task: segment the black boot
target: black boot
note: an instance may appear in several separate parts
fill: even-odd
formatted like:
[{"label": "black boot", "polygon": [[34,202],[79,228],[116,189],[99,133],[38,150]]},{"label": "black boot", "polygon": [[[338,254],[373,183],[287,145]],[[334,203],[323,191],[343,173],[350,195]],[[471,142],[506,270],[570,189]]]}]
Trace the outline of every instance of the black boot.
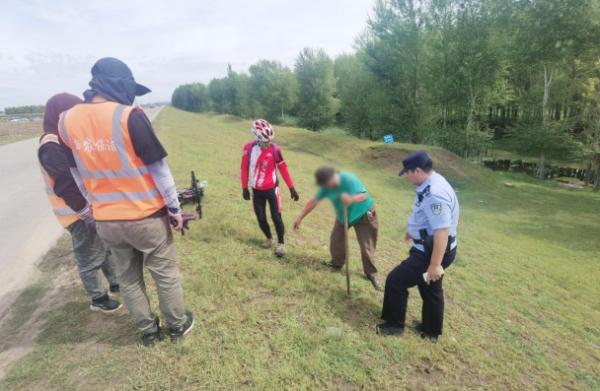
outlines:
[{"label": "black boot", "polygon": [[386,321],[376,326],[377,334],[381,336],[398,336],[402,335],[404,331],[404,327],[399,324],[400,323],[394,322]]}]

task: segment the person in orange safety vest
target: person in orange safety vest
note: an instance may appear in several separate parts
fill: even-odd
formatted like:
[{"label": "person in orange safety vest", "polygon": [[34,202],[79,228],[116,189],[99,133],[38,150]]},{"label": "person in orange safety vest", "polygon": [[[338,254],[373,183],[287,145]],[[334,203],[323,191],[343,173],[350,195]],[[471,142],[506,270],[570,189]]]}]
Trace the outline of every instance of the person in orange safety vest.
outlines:
[{"label": "person in orange safety vest", "polygon": [[71,174],[64,151],[60,145],[57,133],[59,114],[81,102],[79,98],[70,94],[62,93],[51,97],[46,104],[43,125],[44,133],[41,137],[38,149],[38,157],[47,195],[54,213],[61,225],[70,232],[80,277],[84,287],[91,300],[90,310],[108,313],[116,311],[123,306],[119,302],[111,298],[105,288],[100,275],[101,269],[108,281],[111,293],[119,293],[119,287],[114,269],[114,264],[106,247],[98,236],[90,216],[90,208],[87,201],[81,192]]},{"label": "person in orange safety vest", "polygon": [[161,310],[169,327],[172,341],[177,341],[192,329],[194,322],[192,313],[186,310],[179,269],[176,262],[171,221],[175,230],[181,229],[183,221],[174,181],[165,159],[167,154],[156,136],[148,119],[141,109],[132,107],[135,97],[150,92],[148,88],[135,82],[131,71],[125,63],[115,58],[104,58],[97,61],[92,70],[91,88],[84,92],[85,101],[62,114],[58,125],[61,142],[70,152],[70,164],[88,193],[98,233],[114,254],[121,293],[127,308],[142,333],[142,342],[149,347],[160,339],[160,320],[151,311],[143,276],[143,269],[145,264],[156,284]]}]

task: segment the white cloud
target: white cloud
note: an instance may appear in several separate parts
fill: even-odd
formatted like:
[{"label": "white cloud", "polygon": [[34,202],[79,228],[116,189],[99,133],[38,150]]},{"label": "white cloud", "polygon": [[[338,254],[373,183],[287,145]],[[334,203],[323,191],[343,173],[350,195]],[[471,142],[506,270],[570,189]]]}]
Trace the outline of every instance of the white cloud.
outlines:
[{"label": "white cloud", "polygon": [[322,47],[332,56],[352,50],[355,38],[365,27],[373,0],[307,0],[301,1],[261,0],[199,1],[187,0],[151,1],[134,0],[112,1],[105,0],[79,1],[72,0],[34,1],[4,0],[0,14],[0,108],[5,106],[42,103],[51,95],[60,91],[80,93],[85,89],[89,80],[89,70],[96,59],[106,56],[118,57],[129,64],[139,82],[147,85],[154,90],[146,99],[151,100],[168,100],[172,91],[178,84],[193,81],[208,82],[211,78],[224,75],[228,62],[241,71],[260,59],[276,59],[291,67],[296,56],[303,47]]}]

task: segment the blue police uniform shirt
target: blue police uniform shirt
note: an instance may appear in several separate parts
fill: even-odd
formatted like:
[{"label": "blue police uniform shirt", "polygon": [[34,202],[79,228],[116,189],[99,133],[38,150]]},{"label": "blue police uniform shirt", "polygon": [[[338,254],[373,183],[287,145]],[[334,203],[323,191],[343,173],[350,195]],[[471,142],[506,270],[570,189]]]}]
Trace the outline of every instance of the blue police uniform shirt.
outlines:
[{"label": "blue police uniform shirt", "polygon": [[[459,218],[459,204],[456,194],[454,190],[444,177],[436,172],[433,172],[426,181],[425,181],[416,188],[416,197],[412,207],[412,213],[408,219],[407,230],[410,235],[416,239],[421,239],[419,231],[422,229],[426,229],[429,236],[433,236],[435,230],[449,228],[449,235],[456,237]],[[423,245],[414,243],[413,247],[420,251],[424,251]],[[456,239],[451,245],[451,249],[456,248],[457,242]]]}]

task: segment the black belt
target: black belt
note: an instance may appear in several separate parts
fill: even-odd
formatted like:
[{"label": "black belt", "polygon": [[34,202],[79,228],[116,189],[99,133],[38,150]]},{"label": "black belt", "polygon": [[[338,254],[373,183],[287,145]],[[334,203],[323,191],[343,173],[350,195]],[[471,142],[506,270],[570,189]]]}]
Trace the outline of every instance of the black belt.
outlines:
[{"label": "black belt", "polygon": [[[420,239],[413,239],[413,243],[422,245],[426,254],[431,254],[433,250],[433,236],[429,236],[429,235],[426,229],[419,230]],[[451,245],[455,242],[456,238],[455,236],[449,236],[447,245],[445,253],[449,252],[451,249]]]},{"label": "black belt", "polygon": [[[413,237],[413,243],[416,244],[425,245],[429,244],[428,239],[414,239]],[[448,245],[450,245],[456,241],[456,237],[454,236],[449,236],[448,239]]]}]

